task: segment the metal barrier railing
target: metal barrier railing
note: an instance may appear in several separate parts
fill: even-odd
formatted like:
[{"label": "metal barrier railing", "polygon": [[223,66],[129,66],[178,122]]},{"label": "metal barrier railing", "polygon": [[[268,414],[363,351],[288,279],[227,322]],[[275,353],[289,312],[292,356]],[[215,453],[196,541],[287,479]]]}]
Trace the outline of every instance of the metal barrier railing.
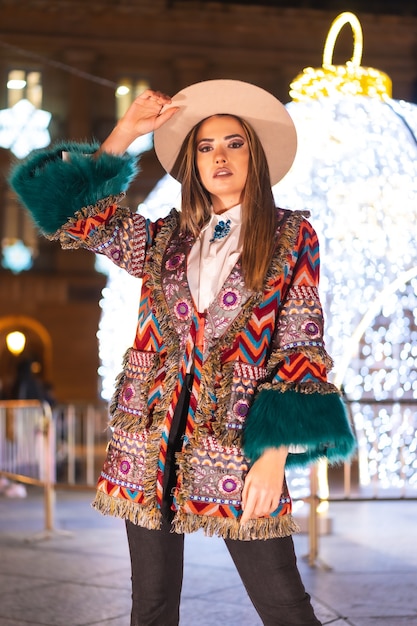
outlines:
[{"label": "metal barrier railing", "polygon": [[[311,467],[308,479],[310,495],[302,499],[309,504],[308,526],[309,542],[309,551],[306,558],[311,567],[319,562],[319,527],[320,515],[318,511],[320,506],[339,502],[417,500],[417,399],[409,398],[378,400],[364,398],[356,401],[345,399],[358,444],[358,452],[356,458],[343,466],[343,484],[338,496],[331,493],[321,494],[317,466]],[[354,466],[357,471],[357,487],[353,485],[352,473]]]},{"label": "metal barrier railing", "polygon": [[105,407],[97,407],[90,405],[59,405],[52,411],[49,404],[33,400],[0,401],[0,476],[21,483],[42,488],[44,493],[44,530],[40,537],[48,536],[55,531],[55,488],[77,488],[84,489],[93,488],[104,456],[107,439],[107,412]]},{"label": "metal barrier railing", "polygon": [[55,444],[54,425],[51,409],[49,404],[36,401],[17,400],[0,402],[0,476],[30,485],[35,485],[43,488],[44,494],[45,529],[46,533],[53,531],[54,527],[55,477]]},{"label": "metal barrier railing", "polygon": [[94,405],[70,404],[56,406],[53,411],[56,435],[56,483],[64,488],[76,488],[77,486],[94,487],[104,459],[106,447],[108,440],[108,411],[105,405],[98,406]]}]

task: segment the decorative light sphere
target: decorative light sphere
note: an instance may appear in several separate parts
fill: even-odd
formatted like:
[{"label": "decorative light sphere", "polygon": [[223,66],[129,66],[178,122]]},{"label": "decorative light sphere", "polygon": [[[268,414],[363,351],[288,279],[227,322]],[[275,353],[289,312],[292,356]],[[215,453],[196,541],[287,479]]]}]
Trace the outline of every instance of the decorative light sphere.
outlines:
[{"label": "decorative light sphere", "polygon": [[[356,395],[363,382],[357,378],[357,360],[360,355],[361,345],[370,342],[371,325],[384,325],[386,329],[384,340],[373,338],[370,351],[376,358],[381,350],[387,350],[387,340],[405,345],[400,349],[403,357],[412,332],[416,332],[417,298],[415,289],[417,278],[417,141],[417,106],[408,103],[354,96],[347,97],[340,96],[287,104],[288,109],[296,125],[299,138],[299,150],[291,172],[273,190],[278,205],[295,209],[308,209],[311,213],[311,220],[318,232],[321,245],[321,280],[323,301],[327,319],[328,348],[335,360],[335,383],[344,386],[349,395]],[[391,397],[417,397],[417,382],[408,389],[403,388],[407,378],[398,376],[400,361],[393,355],[385,370],[390,372],[383,385],[372,384],[368,394],[380,399]],[[359,336],[357,330],[362,327],[363,331]],[[394,385],[393,371],[397,377]]]},{"label": "decorative light sphere", "polygon": [[[321,244],[321,294],[325,312],[327,347],[335,362],[332,378],[351,401],[350,408],[358,439],[360,486],[401,490],[402,495],[417,485],[417,348],[417,106],[390,98],[388,80],[383,84],[383,74],[372,76],[382,86],[379,91],[374,88],[377,82],[362,83],[363,91],[359,89],[358,77],[365,68],[347,66],[346,72],[334,72],[328,63],[317,80],[313,70],[300,91],[302,97],[286,105],[298,129],[299,149],[291,172],[273,189],[278,206],[309,210]],[[352,19],[352,14],[345,14],[345,24]]]}]

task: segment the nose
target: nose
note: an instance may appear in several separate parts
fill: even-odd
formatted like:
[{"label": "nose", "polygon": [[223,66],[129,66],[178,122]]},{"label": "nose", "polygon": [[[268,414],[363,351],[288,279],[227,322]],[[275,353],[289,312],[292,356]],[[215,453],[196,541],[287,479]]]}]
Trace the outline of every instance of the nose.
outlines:
[{"label": "nose", "polygon": [[215,163],[218,164],[226,163],[227,161],[226,155],[222,149],[218,149],[215,153]]}]

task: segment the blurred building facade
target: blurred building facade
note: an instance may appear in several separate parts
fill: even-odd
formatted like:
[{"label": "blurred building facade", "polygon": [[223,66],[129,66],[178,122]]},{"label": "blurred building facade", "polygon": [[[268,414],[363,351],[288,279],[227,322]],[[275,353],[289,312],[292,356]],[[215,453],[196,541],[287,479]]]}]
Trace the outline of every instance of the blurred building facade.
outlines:
[{"label": "blurred building facade", "polygon": [[[359,3],[293,2],[228,2],[156,0],[0,0],[0,111],[10,110],[21,99],[29,99],[35,108],[52,113],[48,129],[52,142],[65,138],[77,140],[104,139],[135,94],[147,86],[172,94],[192,82],[213,78],[232,78],[253,82],[273,93],[285,103],[289,101],[289,84],[305,66],[321,66],[323,46],[331,23],[338,13],[345,10],[354,10],[361,21],[364,38],[363,64],[386,72],[393,80],[393,98],[416,102],[417,68],[417,17],[414,3],[375,3],[379,8],[372,12],[372,2],[362,3],[368,8],[360,10]],[[8,188],[7,176],[11,163],[17,160],[12,145],[0,148],[0,237],[2,248],[14,241],[22,241],[31,253],[33,264],[29,270],[17,272],[0,267],[0,376],[3,396],[11,385],[18,359],[23,355],[39,363],[41,376],[50,383],[59,402],[96,402],[99,397],[97,331],[100,314],[99,300],[107,278],[96,271],[92,255],[83,251],[67,252],[39,237]],[[150,149],[141,156],[141,174],[130,189],[126,203],[133,208],[143,201],[164,173]],[[352,55],[352,36],[347,27],[339,36],[334,63],[345,63]],[[6,344],[6,335],[15,330],[25,333],[26,343],[21,355],[12,354]],[[13,78],[23,79],[19,90],[7,88]]]}]

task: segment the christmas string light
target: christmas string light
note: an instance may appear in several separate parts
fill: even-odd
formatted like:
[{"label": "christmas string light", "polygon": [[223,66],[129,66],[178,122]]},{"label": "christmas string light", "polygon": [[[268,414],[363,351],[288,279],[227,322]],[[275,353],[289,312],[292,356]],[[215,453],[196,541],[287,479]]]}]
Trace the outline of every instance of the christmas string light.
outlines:
[{"label": "christmas string light", "polygon": [[27,58],[41,62],[42,64],[51,66],[84,79],[94,82],[103,86],[108,87],[116,91],[119,85],[107,79],[102,78],[90,73],[80,70],[69,65],[32,52],[30,52],[15,45],[6,42],[0,39],[0,46],[4,48]]}]

